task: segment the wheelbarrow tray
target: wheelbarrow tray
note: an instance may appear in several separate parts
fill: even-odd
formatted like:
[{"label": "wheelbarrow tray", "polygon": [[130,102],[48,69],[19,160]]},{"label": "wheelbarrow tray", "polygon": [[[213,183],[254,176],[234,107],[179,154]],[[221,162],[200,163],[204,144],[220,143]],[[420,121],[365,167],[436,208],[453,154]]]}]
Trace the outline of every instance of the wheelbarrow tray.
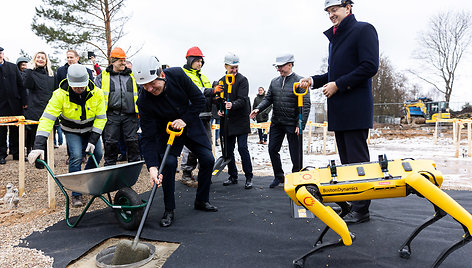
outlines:
[{"label": "wheelbarrow tray", "polygon": [[116,191],[124,187],[130,187],[135,184],[139,177],[144,161],[135,162],[115,165],[96,168],[80,171],[60,175],[56,175],[56,177],[65,188],[74,192],[96,196],[111,192]]}]

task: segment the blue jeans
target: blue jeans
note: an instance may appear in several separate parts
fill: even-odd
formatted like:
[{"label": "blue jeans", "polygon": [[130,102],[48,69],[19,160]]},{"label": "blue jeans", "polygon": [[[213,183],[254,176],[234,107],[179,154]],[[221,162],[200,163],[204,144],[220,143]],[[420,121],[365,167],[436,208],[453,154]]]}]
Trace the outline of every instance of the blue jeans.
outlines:
[{"label": "blue jeans", "polygon": [[240,155],[242,164],[243,171],[245,174],[246,179],[253,179],[253,172],[251,159],[248,148],[247,141],[248,135],[247,133],[236,136],[228,136],[228,141],[227,145],[228,147],[227,151],[228,155],[227,156],[232,159],[228,164],[228,172],[230,176],[237,179],[238,177],[238,171],[236,165],[234,154],[235,145],[237,139],[238,147],[238,151]]},{"label": "blue jeans", "polygon": [[[82,158],[85,154],[85,150],[87,146],[90,133],[82,134],[77,134],[68,132],[64,132],[66,139],[67,145],[69,152],[69,166],[68,173],[79,171],[81,170]],[[101,144],[101,140],[100,138],[96,145],[95,149],[93,153],[98,163],[100,163],[103,153]],[[92,158],[90,156],[84,169],[88,169],[97,168]],[[77,196],[82,194],[73,192],[72,195]]]},{"label": "blue jeans", "polygon": [[[62,130],[60,126],[54,126],[54,145],[62,145],[63,143],[63,134]],[[56,141],[56,134],[57,132],[57,137],[58,137]]]}]

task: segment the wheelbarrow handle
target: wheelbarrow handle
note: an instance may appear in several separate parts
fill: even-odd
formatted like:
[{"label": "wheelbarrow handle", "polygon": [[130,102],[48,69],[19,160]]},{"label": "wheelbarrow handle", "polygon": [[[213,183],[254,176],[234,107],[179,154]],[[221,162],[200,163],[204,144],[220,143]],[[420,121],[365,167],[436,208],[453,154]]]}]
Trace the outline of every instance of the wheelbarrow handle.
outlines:
[{"label": "wheelbarrow handle", "polygon": [[166,132],[170,135],[167,143],[168,145],[172,145],[174,140],[176,136],[180,136],[183,132],[184,127],[179,131],[173,131],[171,128],[171,126],[172,122],[168,122],[166,130]]},{"label": "wheelbarrow handle", "polygon": [[[235,82],[235,78],[234,74],[226,74],[225,77],[226,84],[228,84],[228,94],[230,94],[232,90],[232,86]],[[231,78],[231,81],[229,81],[229,78]]]},{"label": "wheelbarrow handle", "polygon": [[299,94],[296,90],[296,88],[300,86],[298,85],[301,83],[297,82],[293,84],[293,92],[297,97],[298,95],[298,107],[302,107],[303,105],[303,96],[304,96],[308,93],[309,87],[307,86],[305,91],[300,93]]},{"label": "wheelbarrow handle", "polygon": [[93,160],[97,168],[99,167],[99,165],[93,153],[89,152],[86,153],[93,159]]}]

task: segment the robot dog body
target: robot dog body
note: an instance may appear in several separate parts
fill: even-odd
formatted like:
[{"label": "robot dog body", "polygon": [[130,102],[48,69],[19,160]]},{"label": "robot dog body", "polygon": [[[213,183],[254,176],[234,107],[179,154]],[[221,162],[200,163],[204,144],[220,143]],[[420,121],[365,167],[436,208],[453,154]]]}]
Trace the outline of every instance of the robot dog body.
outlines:
[{"label": "robot dog body", "polygon": [[[323,248],[343,245],[348,246],[352,244],[354,237],[349,231],[346,223],[341,218],[349,212],[346,201],[366,200],[373,199],[404,197],[412,193],[428,199],[434,206],[436,213],[432,218],[417,228],[399,250],[400,256],[408,259],[411,253],[410,246],[411,242],[421,230],[448,214],[461,224],[465,233],[463,239],[441,254],[432,267],[437,267],[453,251],[471,241],[472,225],[472,216],[452,198],[440,189],[443,179],[441,172],[437,170],[434,162],[430,160],[417,160],[409,159],[388,161],[385,156],[379,156],[379,162],[374,162],[336,166],[333,160],[328,167],[316,168],[312,170],[298,172],[287,175],[284,188],[286,192],[293,201],[309,210],[327,225],[327,226],[314,245],[319,246],[325,233],[330,229],[334,231],[341,237],[340,241],[318,247],[294,261],[295,267],[303,267],[305,258]],[[333,202],[339,204],[343,210],[339,215],[330,207],[322,204]]]}]

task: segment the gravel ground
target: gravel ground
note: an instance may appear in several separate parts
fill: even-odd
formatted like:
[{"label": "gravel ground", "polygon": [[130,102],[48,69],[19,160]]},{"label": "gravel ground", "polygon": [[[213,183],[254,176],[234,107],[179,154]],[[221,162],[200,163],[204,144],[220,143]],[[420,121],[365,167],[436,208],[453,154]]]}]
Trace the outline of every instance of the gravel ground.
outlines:
[{"label": "gravel ground", "polygon": [[[48,209],[46,170],[35,169],[32,165],[26,163],[25,195],[21,197],[17,208],[9,209],[4,204],[0,206],[0,246],[0,267],[52,267],[53,258],[43,255],[40,251],[20,247],[16,247],[23,239],[35,231],[42,231],[57,222],[65,219],[65,198],[56,188],[56,209]],[[0,197],[4,196],[6,183],[11,183],[18,188],[18,161],[14,161],[9,155],[6,165],[0,165]],[[261,176],[271,175],[272,171],[268,157],[262,160],[258,160],[257,156],[253,155],[254,176]],[[55,150],[56,174],[62,174],[67,173],[66,156],[66,148],[64,144]],[[403,129],[398,134],[398,130],[392,130],[390,134],[383,133],[382,137],[395,138],[404,138],[418,135],[423,136],[432,134],[415,129],[410,132]],[[151,188],[149,183],[147,170],[143,168],[138,181],[133,188],[137,193],[148,192]],[[250,135],[250,148],[257,146],[257,150],[266,151],[266,145],[256,145],[258,135]],[[107,207],[103,202],[98,201],[93,203],[89,211]],[[71,208],[71,217],[80,214],[83,208]],[[454,189],[454,185],[448,185],[447,189]],[[176,179],[180,179],[181,173],[177,173]],[[188,186],[195,187],[194,183]],[[289,158],[283,154],[283,158]],[[239,156],[236,154],[237,162]],[[88,196],[84,202],[88,201]]]}]

